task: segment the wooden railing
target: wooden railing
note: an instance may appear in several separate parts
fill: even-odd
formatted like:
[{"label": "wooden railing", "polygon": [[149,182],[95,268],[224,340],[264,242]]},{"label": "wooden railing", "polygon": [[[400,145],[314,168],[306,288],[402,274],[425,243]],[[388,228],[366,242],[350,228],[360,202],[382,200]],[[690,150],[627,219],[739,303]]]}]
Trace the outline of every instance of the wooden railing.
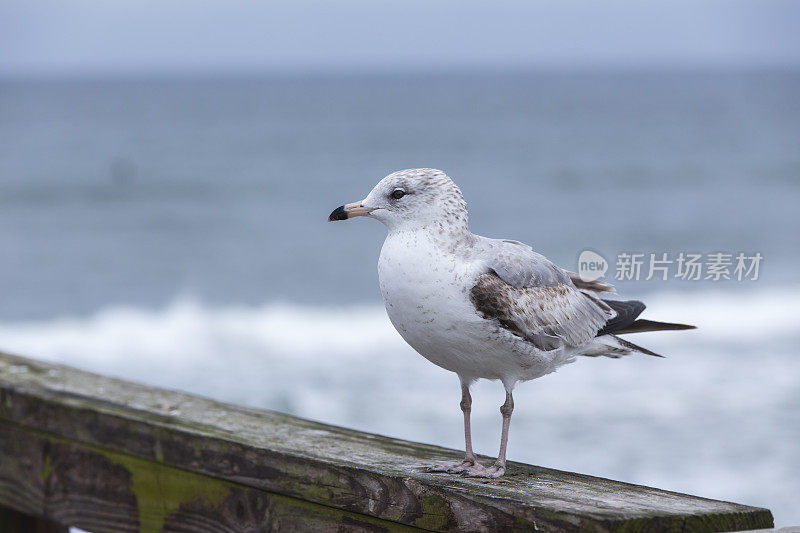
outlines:
[{"label": "wooden railing", "polygon": [[458,451],[380,436],[305,420],[274,412],[246,408],[0,353],[0,532],[64,531],[64,524],[95,532],[371,531],[446,530],[485,531],[729,531],[773,527],[769,510],[511,462],[505,477],[494,481],[425,472],[426,466],[456,463],[461,455]]}]

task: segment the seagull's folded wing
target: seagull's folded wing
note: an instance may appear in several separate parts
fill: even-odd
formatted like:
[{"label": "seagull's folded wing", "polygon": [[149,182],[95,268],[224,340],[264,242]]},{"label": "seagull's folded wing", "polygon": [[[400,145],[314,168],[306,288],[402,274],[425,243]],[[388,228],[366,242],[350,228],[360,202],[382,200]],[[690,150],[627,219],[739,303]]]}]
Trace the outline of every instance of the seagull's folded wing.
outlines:
[{"label": "seagull's folded wing", "polygon": [[502,327],[532,343],[539,349],[547,351],[564,346],[579,346],[592,340],[609,319],[615,315],[614,311],[604,302],[577,289],[573,286],[564,284],[515,288],[492,272],[480,276],[471,291],[471,299],[482,318],[497,321]]},{"label": "seagull's folded wing", "polygon": [[503,327],[545,351],[565,346],[579,346],[592,340],[608,321],[616,315],[615,311],[590,291],[576,288],[567,272],[558,267],[526,245],[513,241],[501,241],[485,239],[483,251],[487,273],[480,275],[469,293],[479,315],[488,320],[495,320]]}]

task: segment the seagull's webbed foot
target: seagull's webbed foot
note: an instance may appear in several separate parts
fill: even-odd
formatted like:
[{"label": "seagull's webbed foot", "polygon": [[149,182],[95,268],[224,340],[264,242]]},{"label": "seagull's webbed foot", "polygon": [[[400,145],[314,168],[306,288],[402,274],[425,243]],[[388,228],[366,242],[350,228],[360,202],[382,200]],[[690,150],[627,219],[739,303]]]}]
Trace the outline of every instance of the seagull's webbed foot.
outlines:
[{"label": "seagull's webbed foot", "polygon": [[464,473],[470,469],[477,468],[475,467],[483,468],[477,461],[476,456],[467,456],[462,462],[454,465],[443,467],[431,467],[427,469],[427,472],[434,473]]},{"label": "seagull's webbed foot", "polygon": [[484,467],[479,464],[477,464],[472,467],[468,468],[463,471],[462,475],[466,477],[498,478],[504,475],[506,466],[495,462],[492,466]]}]

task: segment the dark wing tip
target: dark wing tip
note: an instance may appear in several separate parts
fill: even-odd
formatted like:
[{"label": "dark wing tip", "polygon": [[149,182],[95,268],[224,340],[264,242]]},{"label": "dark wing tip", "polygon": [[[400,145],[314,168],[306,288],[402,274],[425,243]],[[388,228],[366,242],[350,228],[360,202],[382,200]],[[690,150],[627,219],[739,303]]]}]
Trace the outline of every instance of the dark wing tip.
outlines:
[{"label": "dark wing tip", "polygon": [[605,326],[597,333],[597,336],[618,332],[630,326],[646,308],[643,302],[635,300],[604,300],[603,301],[616,312],[616,316],[606,322]]},{"label": "dark wing tip", "polygon": [[617,335],[621,334],[645,332],[655,331],[688,330],[697,329],[697,326],[677,323],[662,322],[645,319],[638,319],[628,325],[615,330],[613,333]]}]

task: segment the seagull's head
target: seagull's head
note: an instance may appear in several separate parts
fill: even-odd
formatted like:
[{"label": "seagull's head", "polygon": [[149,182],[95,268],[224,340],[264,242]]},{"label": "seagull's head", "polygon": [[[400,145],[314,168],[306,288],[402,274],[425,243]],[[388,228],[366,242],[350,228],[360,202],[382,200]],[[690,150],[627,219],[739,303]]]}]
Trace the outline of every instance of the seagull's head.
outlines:
[{"label": "seagull's head", "polygon": [[381,180],[363,200],[338,207],[329,215],[329,221],[344,220],[359,216],[367,216],[379,220],[390,229],[450,225],[467,227],[466,203],[460,190],[450,178],[441,170],[422,168],[404,170],[392,173]]}]

